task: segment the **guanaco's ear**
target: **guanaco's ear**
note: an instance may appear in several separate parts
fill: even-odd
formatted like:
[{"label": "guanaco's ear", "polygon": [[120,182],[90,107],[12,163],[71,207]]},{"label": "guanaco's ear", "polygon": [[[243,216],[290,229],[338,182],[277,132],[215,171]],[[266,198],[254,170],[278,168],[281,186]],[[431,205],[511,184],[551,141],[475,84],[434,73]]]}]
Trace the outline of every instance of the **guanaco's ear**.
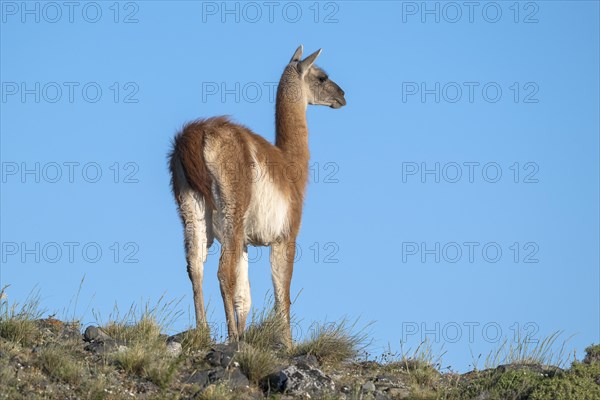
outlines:
[{"label": "guanaco's ear", "polygon": [[319,50],[313,53],[304,59],[303,61],[299,62],[298,67],[299,72],[303,75],[308,71],[318,57],[322,51],[322,49],[319,49]]},{"label": "guanaco's ear", "polygon": [[300,45],[296,50],[290,61],[290,63],[293,62],[297,62],[301,59],[303,51],[303,45]]}]

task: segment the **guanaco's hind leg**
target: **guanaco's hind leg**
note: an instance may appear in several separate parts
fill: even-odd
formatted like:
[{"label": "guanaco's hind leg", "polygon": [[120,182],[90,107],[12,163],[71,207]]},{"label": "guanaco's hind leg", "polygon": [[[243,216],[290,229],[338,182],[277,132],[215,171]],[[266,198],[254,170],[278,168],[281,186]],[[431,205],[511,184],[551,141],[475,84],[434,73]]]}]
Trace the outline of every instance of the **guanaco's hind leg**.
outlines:
[{"label": "guanaco's hind leg", "polygon": [[212,212],[206,209],[206,202],[198,195],[193,193],[194,201],[190,200],[185,206],[188,217],[184,217],[185,221],[185,226],[184,230],[185,238],[187,265],[187,271],[193,287],[194,304],[197,327],[207,326],[204,304],[202,287],[204,271],[204,264],[206,260],[208,249],[213,241],[211,229],[212,224],[211,219]]},{"label": "guanaco's hind leg", "polygon": [[212,244],[214,237],[212,229],[212,210],[203,197],[189,186],[179,163],[176,163],[175,177],[177,190],[176,195],[180,214],[184,228],[184,237],[188,275],[192,283],[196,321],[196,327],[207,327],[202,288],[204,269],[204,264],[206,260],[208,249]]},{"label": "guanaco's hind leg", "polygon": [[240,336],[243,334],[246,326],[246,322],[251,306],[251,301],[250,284],[248,274],[248,256],[247,247],[245,246],[237,267],[237,279],[234,294],[234,306],[236,315],[237,327],[237,331]]}]

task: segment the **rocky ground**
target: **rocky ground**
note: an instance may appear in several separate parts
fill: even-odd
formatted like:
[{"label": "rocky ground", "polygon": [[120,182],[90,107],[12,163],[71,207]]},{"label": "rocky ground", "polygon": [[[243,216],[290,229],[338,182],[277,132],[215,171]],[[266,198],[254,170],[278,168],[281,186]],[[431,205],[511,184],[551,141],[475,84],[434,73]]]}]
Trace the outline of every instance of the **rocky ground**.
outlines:
[{"label": "rocky ground", "polygon": [[600,399],[600,346],[591,346],[583,362],[575,362],[567,369],[535,364],[514,364],[465,374],[441,373],[423,360],[403,359],[385,363],[353,360],[344,345],[353,345],[352,341],[341,343],[334,341],[343,337],[334,335],[319,337],[290,353],[273,347],[270,329],[250,331],[245,342],[225,344],[213,343],[207,334],[193,330],[170,336],[160,334],[160,327],[151,321],[141,321],[132,326],[114,324],[101,327],[89,326],[84,329],[75,323],[67,323],[51,318],[30,320],[13,318],[0,321],[0,399],[260,399],[264,398],[285,399],[505,399],[526,400],[557,399]]}]

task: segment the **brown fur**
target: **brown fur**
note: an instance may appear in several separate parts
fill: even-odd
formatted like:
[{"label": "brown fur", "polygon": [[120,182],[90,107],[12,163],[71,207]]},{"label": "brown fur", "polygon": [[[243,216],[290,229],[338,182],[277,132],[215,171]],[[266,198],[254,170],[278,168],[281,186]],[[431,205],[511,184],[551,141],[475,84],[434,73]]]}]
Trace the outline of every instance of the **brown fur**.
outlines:
[{"label": "brown fur", "polygon": [[[221,117],[207,120],[199,120],[186,124],[180,133],[176,135],[173,141],[173,147],[170,157],[170,168],[172,176],[174,176],[175,166],[174,164],[178,158],[182,165],[187,180],[192,187],[200,193],[208,202],[213,209],[215,206],[211,191],[212,179],[208,171],[204,158],[204,144],[205,132],[217,123],[226,118]],[[177,198],[179,191],[176,181],[172,179],[173,190]]]}]

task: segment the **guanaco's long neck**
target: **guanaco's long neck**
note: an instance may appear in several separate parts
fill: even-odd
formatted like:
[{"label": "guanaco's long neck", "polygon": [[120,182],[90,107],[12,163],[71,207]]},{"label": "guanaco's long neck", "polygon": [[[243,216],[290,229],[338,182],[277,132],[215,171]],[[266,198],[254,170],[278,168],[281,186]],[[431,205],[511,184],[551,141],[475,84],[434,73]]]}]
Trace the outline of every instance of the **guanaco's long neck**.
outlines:
[{"label": "guanaco's long neck", "polygon": [[[290,70],[285,70],[279,85],[277,93],[275,118],[276,126],[276,135],[275,144],[282,152],[287,164],[285,168],[287,181],[290,186],[292,206],[293,211],[290,217],[291,234],[293,238],[298,232],[300,225],[303,201],[308,179],[309,160],[308,133],[306,114],[307,103],[305,99],[290,90],[294,85],[294,80],[289,81]],[[288,171],[294,171],[291,176],[287,176]]]},{"label": "guanaco's long neck", "polygon": [[275,118],[276,126],[276,136],[275,145],[282,150],[288,161],[297,163],[301,166],[305,166],[308,170],[309,153],[308,140],[308,132],[306,116],[306,110],[307,106],[305,100],[287,90],[282,79],[277,94]]}]

